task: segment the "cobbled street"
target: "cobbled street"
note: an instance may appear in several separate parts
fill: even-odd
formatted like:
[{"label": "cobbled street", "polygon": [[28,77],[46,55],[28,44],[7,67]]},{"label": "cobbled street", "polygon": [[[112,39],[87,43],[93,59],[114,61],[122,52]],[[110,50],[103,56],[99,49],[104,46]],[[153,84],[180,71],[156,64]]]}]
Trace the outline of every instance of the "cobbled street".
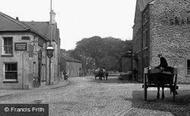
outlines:
[{"label": "cobbled street", "polygon": [[[0,103],[17,103],[15,104],[22,103],[38,103],[49,104],[49,115],[52,116],[190,116],[190,85],[179,85],[178,96],[177,94],[176,102],[172,102],[172,94],[170,94],[169,90],[166,90],[165,93],[166,98],[163,100],[156,100],[156,89],[148,89],[148,101],[144,101],[144,94],[141,83],[134,83],[126,81],[121,81],[116,78],[118,77],[111,77],[107,80],[96,80],[92,77],[76,77],[74,78],[70,78],[67,82],[68,84],[63,86],[59,86],[52,88],[25,90],[9,90],[11,91],[15,91],[10,94],[2,96],[0,96]],[[59,83],[65,83],[64,81]]]}]

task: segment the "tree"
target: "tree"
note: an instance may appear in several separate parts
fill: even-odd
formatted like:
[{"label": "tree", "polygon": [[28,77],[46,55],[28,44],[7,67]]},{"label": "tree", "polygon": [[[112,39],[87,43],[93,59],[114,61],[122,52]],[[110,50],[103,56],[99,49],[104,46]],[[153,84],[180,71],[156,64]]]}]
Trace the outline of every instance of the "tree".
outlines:
[{"label": "tree", "polygon": [[123,41],[120,39],[115,38],[111,37],[102,38],[98,36],[92,36],[94,37],[86,38],[82,39],[82,40],[77,42],[76,48],[73,50],[69,51],[72,56],[73,57],[82,61],[85,69],[91,69],[97,67],[104,67],[109,70],[119,70],[120,65],[119,62],[120,59],[123,54],[127,51],[131,49],[132,49],[132,42],[130,41]]}]

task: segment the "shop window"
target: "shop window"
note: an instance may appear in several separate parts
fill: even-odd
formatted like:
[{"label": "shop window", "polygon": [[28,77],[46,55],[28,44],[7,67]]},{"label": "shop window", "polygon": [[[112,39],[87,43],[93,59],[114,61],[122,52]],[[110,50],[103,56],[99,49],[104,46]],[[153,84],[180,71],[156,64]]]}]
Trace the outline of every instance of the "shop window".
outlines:
[{"label": "shop window", "polygon": [[5,63],[5,80],[17,81],[17,71],[18,73],[17,67],[17,63]]},{"label": "shop window", "polygon": [[3,40],[3,49],[2,54],[5,55],[12,55],[13,53],[13,41],[12,37],[4,37]]}]

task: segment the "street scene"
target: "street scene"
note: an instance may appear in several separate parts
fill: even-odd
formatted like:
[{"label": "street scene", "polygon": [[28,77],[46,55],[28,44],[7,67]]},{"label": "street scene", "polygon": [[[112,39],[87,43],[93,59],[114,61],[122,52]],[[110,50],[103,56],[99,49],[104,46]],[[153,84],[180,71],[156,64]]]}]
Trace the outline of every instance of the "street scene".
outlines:
[{"label": "street scene", "polygon": [[71,78],[66,82],[64,81],[57,85],[29,90],[0,90],[0,103],[3,104],[18,104],[23,103],[30,104],[34,103],[41,104],[49,104],[49,115],[52,116],[190,116],[190,105],[189,107],[190,94],[189,85],[180,85],[180,90],[175,102],[172,101],[172,96],[168,90],[166,90],[166,100],[156,100],[156,89],[150,89],[148,93],[148,101],[144,101],[144,95],[141,83],[132,82],[126,81],[122,81],[118,80],[116,76],[109,77],[109,80],[94,80],[94,77],[90,76],[91,77],[75,77]]},{"label": "street scene", "polygon": [[52,0],[27,0],[23,0],[15,1],[7,0],[1,2],[0,13],[0,116],[190,116],[190,0],[90,0],[70,1],[64,0],[60,1]]}]

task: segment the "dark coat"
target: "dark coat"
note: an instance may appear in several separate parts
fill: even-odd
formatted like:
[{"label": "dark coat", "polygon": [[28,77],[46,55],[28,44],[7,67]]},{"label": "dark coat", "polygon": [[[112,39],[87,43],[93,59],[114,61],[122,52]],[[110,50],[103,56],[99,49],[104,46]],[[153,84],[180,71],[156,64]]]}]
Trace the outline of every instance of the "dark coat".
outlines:
[{"label": "dark coat", "polygon": [[160,57],[160,63],[159,67],[167,68],[168,66],[167,60],[163,57]]}]

